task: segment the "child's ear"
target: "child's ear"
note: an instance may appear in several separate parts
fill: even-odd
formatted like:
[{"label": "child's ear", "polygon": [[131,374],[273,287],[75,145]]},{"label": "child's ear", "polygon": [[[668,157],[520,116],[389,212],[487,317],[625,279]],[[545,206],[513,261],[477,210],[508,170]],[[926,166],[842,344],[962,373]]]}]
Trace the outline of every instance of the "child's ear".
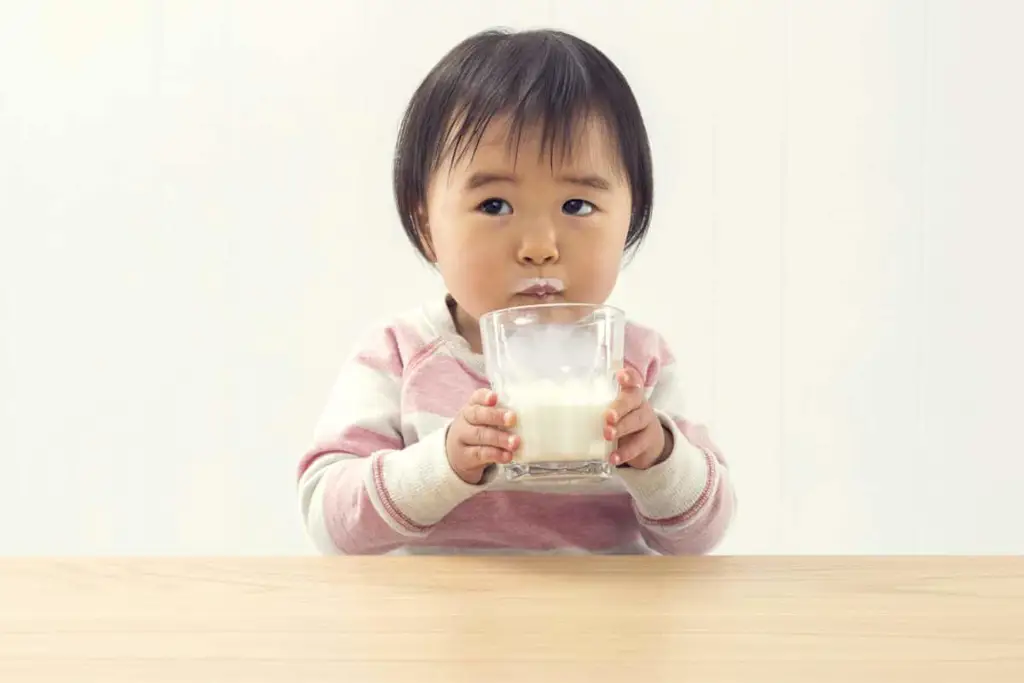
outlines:
[{"label": "child's ear", "polygon": [[433,246],[427,216],[427,212],[421,207],[416,214],[416,228],[428,260],[431,263],[436,264],[436,255]]}]

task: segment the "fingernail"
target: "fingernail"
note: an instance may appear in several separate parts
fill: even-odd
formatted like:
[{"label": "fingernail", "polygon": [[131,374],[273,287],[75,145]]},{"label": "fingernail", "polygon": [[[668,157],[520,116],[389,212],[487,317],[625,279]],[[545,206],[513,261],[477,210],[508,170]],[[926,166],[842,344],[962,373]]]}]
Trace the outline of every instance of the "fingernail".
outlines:
[{"label": "fingernail", "polygon": [[615,439],[617,435],[617,430],[613,428],[609,428],[608,433],[608,440],[615,440]]},{"label": "fingernail", "polygon": [[616,454],[613,453],[610,457],[609,459],[610,463],[614,466],[616,466],[620,464],[620,457]]},{"label": "fingernail", "polygon": [[507,440],[508,447],[514,449],[516,445],[516,437],[514,436],[509,436]]},{"label": "fingernail", "polygon": [[618,422],[618,417],[617,412],[613,410],[609,410],[608,413],[608,418],[611,423],[615,423]]},{"label": "fingernail", "polygon": [[515,419],[515,415],[512,411],[508,411],[504,413],[504,422],[506,426],[513,426]]}]

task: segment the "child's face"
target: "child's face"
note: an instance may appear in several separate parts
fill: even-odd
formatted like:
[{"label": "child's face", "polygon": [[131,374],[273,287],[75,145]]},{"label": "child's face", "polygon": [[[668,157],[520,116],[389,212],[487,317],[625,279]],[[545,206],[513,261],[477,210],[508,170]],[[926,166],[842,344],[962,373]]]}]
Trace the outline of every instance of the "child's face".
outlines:
[{"label": "child's face", "polygon": [[[572,149],[573,154],[560,164],[559,155],[541,154],[540,130],[524,130],[517,154],[507,143],[507,123],[496,120],[486,131],[475,154],[468,153],[453,167],[443,166],[434,176],[427,191],[426,228],[432,257],[460,308],[459,316],[474,329],[463,331],[477,347],[475,323],[483,313],[502,308],[544,302],[604,303],[614,287],[620,267],[631,214],[631,193],[613,142],[598,119],[581,128]],[[523,282],[534,278],[549,278],[562,282],[563,292],[542,297],[518,293]]]}]

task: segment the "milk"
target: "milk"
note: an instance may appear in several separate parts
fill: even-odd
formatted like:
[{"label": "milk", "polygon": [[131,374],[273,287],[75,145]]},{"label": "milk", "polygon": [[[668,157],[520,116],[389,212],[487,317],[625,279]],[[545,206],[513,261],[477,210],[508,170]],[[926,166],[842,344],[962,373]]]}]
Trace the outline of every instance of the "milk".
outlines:
[{"label": "milk", "polygon": [[591,377],[587,378],[538,379],[507,384],[504,388],[503,404],[515,412],[517,419],[516,433],[521,437],[521,444],[514,457],[515,462],[525,464],[542,462],[547,463],[605,461],[614,445],[604,439],[605,414],[615,396],[614,386],[610,378]]}]

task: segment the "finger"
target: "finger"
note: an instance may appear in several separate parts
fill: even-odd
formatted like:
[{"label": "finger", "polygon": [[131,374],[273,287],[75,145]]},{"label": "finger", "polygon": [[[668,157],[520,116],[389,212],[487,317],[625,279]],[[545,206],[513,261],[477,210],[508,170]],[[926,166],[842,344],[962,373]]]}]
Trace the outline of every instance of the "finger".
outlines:
[{"label": "finger", "polygon": [[498,398],[495,392],[486,388],[479,388],[471,396],[468,403],[470,405],[496,406]]},{"label": "finger", "polygon": [[644,401],[644,380],[636,369],[629,366],[617,372],[615,377],[619,387],[618,396],[606,412],[606,421],[610,424],[616,424],[622,417],[636,408]]},{"label": "finger", "polygon": [[505,409],[478,404],[469,404],[463,410],[463,417],[470,425],[485,426],[490,426],[502,428],[514,428],[516,416],[512,411]]},{"label": "finger", "polygon": [[638,389],[642,390],[644,387],[644,379],[636,369],[629,365],[616,373],[616,378],[619,384],[622,389]]},{"label": "finger", "polygon": [[626,415],[640,407],[644,399],[643,389],[620,389],[619,394],[605,412],[605,419],[607,424],[615,425]]},{"label": "finger", "polygon": [[605,426],[605,438],[610,441],[630,435],[641,431],[647,427],[655,417],[653,413],[646,404],[641,404],[641,406],[627,413],[612,425]]},{"label": "finger", "polygon": [[481,446],[488,446],[507,450],[511,452],[517,450],[519,443],[519,436],[492,427],[471,425],[465,433],[459,435],[461,443],[468,447]]},{"label": "finger", "polygon": [[653,446],[654,442],[651,434],[651,430],[646,430],[633,434],[620,440],[616,449],[610,456],[609,460],[612,465],[616,466],[630,462],[643,454]]},{"label": "finger", "polygon": [[510,462],[512,458],[512,453],[506,449],[490,446],[471,446],[466,450],[470,458],[481,465],[498,464],[504,464]]}]

